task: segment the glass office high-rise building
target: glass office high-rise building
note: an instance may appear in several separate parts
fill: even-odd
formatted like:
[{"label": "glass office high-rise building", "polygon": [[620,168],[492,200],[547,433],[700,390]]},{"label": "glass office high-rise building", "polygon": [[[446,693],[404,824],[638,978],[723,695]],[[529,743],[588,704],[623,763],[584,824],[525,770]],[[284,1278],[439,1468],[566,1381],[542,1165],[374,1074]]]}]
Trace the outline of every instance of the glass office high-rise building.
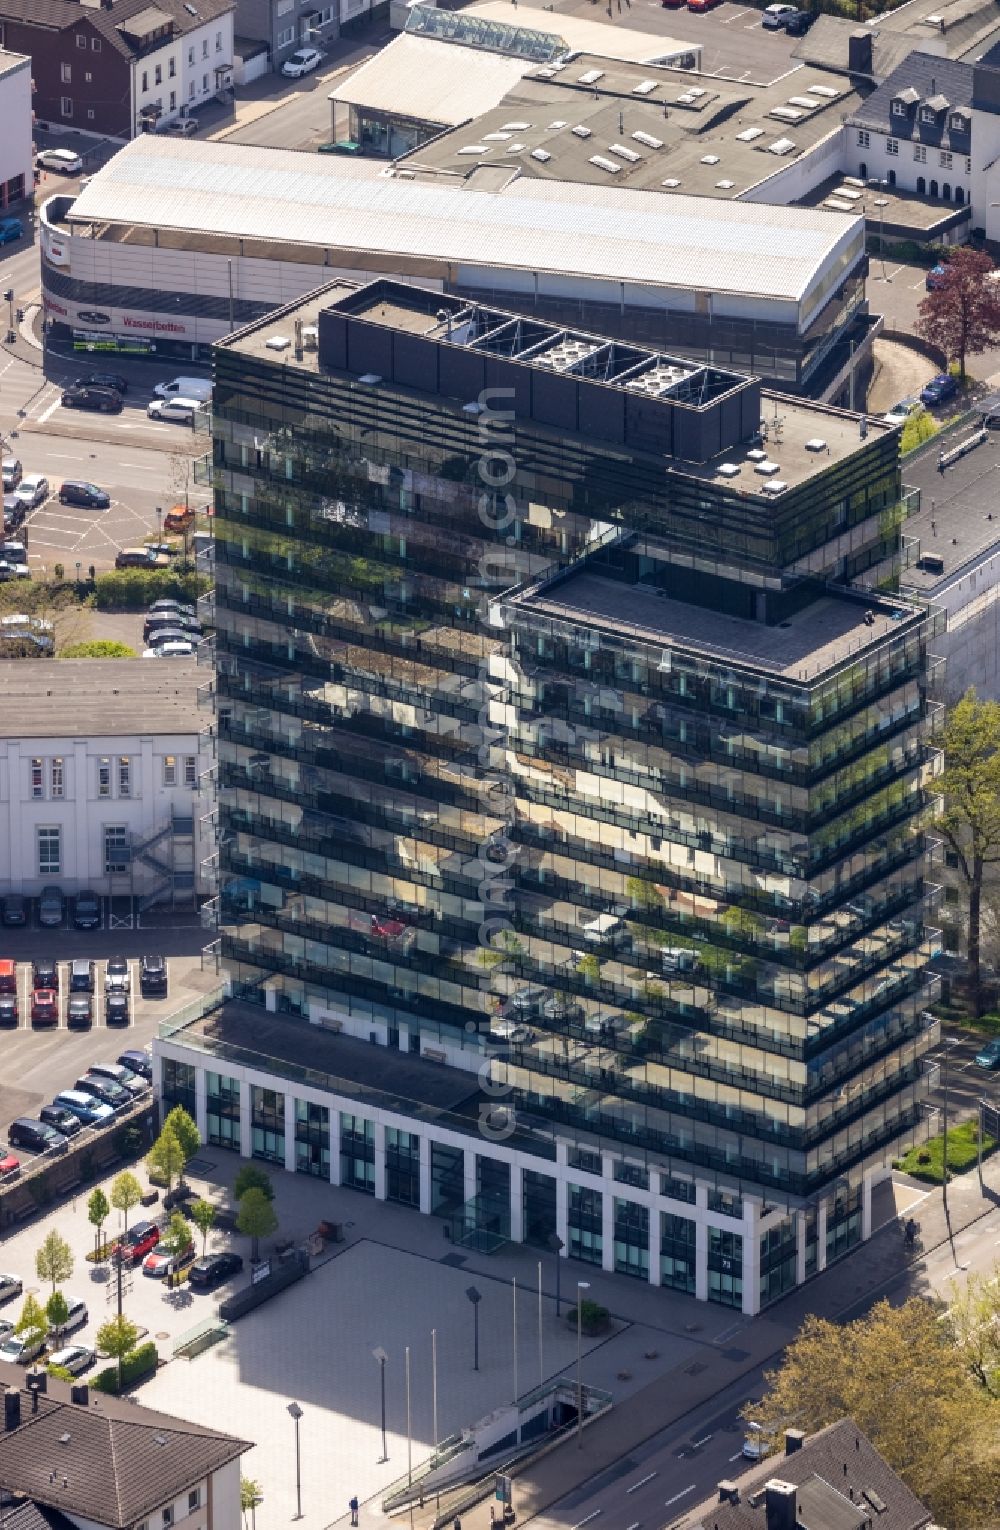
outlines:
[{"label": "glass office high-rise building", "polygon": [[892,580],[899,538],[898,435],[875,421],[762,393],[755,380],[390,282],[328,288],[217,347],[214,446],[221,951],[232,1003],[159,1044],[162,1092],[190,1091],[222,1144],[452,1219],[458,1238],[525,1241],[753,1312],[869,1233],[872,1185],[919,1127],[927,1048],[927,824],[933,809],[927,611],[874,590]]}]

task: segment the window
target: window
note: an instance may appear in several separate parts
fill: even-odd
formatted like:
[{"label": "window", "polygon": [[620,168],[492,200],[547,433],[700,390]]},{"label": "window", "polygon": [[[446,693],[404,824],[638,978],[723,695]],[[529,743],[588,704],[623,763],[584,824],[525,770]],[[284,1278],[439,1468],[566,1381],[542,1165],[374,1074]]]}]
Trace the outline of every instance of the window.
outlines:
[{"label": "window", "polygon": [[131,758],[127,756],[120,756],[118,762],[118,796],[123,797],[129,797],[131,793]]},{"label": "window", "polygon": [[190,66],[193,66],[195,61],[195,53],[194,46],[190,45],[188,51],[188,62]]},{"label": "window", "polygon": [[921,111],[920,116],[922,122],[932,124],[936,121],[936,114],[932,108],[928,107],[924,107]]},{"label": "window", "polygon": [[926,163],[926,147],[922,145],[914,145],[914,161],[920,163]]},{"label": "window", "polygon": [[946,151],[940,151],[939,158],[940,168],[945,169],[952,169],[953,157],[951,153]]},{"label": "window", "polygon": [[898,99],[894,99],[891,103],[891,114],[895,116],[902,116],[906,115],[906,106],[904,102]]},{"label": "window", "polygon": [[972,170],[972,164],[971,157],[967,157],[965,162],[966,172],[967,174],[971,174]]},{"label": "window", "polygon": [[72,77],[72,66],[68,63],[62,63],[60,67],[61,83],[71,83]]},{"label": "window", "polygon": [[102,757],[98,763],[98,797],[108,799],[111,795],[111,762],[109,757]]},{"label": "window", "polygon": [[277,36],[277,45],[279,48],[288,45],[294,41],[295,37],[295,31],[294,27],[289,27],[279,32]]},{"label": "window", "polygon": [[171,112],[175,110],[176,106],[176,91],[171,90],[169,100],[169,108]]},{"label": "window", "polygon": [[62,757],[54,757],[50,763],[50,794],[52,798],[62,798],[64,794],[64,762]]},{"label": "window", "polygon": [[208,39],[204,38],[202,41],[202,57],[207,58],[209,54],[209,46]]},{"label": "window", "polygon": [[57,876],[61,874],[61,831],[59,827],[39,827],[36,832],[38,875],[42,877]]},{"label": "window", "polygon": [[77,49],[86,49],[87,45],[87,40],[86,35],[78,33],[75,37]]},{"label": "window", "polygon": [[189,86],[189,99],[192,100],[195,98],[196,92],[196,86],[194,81],[192,80]]},{"label": "window", "polygon": [[128,831],[126,825],[106,825],[104,829],[104,858],[105,874],[109,875],[124,872],[128,869],[129,859]]},{"label": "window", "polygon": [[161,1520],[164,1530],[173,1524],[174,1517],[173,1506],[169,1505],[161,1510]]},{"label": "window", "polygon": [[176,60],[172,55],[168,62],[168,77],[173,79],[176,75]]},{"label": "window", "polygon": [[201,1505],[201,1497],[200,1488],[195,1488],[188,1493],[188,1513],[192,1513],[199,1509]]},{"label": "window", "polygon": [[154,82],[157,86],[162,83],[162,64],[156,64],[154,68]]},{"label": "window", "polygon": [[197,784],[197,758],[194,756],[187,756],[184,760],[184,784],[192,787]]},{"label": "window", "polygon": [[870,133],[866,130],[858,130],[857,139],[858,146],[866,148],[870,146]]},{"label": "window", "polygon": [[141,77],[141,89],[142,93],[147,93],[149,88],[148,81],[148,71],[143,71]]},{"label": "window", "polygon": [[43,762],[41,758],[34,758],[31,762],[31,792],[32,798],[42,798],[44,794]]},{"label": "window", "polygon": [[215,51],[217,52],[222,51],[222,32],[220,31],[216,33],[215,42]]},{"label": "window", "polygon": [[95,112],[93,108],[87,108],[87,117],[89,120],[93,120],[95,116]]},{"label": "window", "polygon": [[207,93],[209,89],[209,76],[207,73],[202,75],[202,90]]},{"label": "window", "polygon": [[71,98],[61,97],[61,115],[64,117],[72,117],[73,113],[73,103]]},{"label": "window", "polygon": [[886,153],[889,155],[898,155],[899,149],[899,145],[898,140],[889,137],[886,141]]},{"label": "window", "polygon": [[164,786],[172,786],[177,784],[177,757],[172,755],[168,755],[163,758],[162,765],[162,780]]},{"label": "window", "polygon": [[91,40],[91,51],[96,52],[101,51],[102,44],[100,38],[95,36]]},{"label": "window", "polygon": [[91,72],[86,71],[84,77],[85,83],[92,83],[93,77]]}]

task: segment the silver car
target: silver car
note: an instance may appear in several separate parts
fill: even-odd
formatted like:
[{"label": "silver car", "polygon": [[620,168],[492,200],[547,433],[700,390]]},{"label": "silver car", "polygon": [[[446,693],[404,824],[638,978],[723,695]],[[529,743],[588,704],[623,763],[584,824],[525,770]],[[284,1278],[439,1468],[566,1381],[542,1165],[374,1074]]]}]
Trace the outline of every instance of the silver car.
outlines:
[{"label": "silver car", "polygon": [[94,1364],[96,1356],[94,1350],[83,1345],[69,1345],[50,1354],[48,1364],[50,1368],[58,1366],[68,1371],[73,1375],[79,1375]]}]

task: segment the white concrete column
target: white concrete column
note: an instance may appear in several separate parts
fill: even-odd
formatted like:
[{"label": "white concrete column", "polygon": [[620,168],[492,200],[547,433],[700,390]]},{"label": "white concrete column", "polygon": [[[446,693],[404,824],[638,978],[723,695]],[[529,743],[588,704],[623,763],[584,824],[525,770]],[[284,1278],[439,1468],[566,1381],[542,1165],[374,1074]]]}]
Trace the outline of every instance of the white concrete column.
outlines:
[{"label": "white concrete column", "polygon": [[339,1186],[341,1182],[341,1146],[340,1113],[338,1109],[331,1104],[329,1108],[329,1177],[331,1185]]},{"label": "white concrete column", "polygon": [[[649,1283],[658,1287],[661,1283],[660,1224],[661,1212],[656,1198],[651,1198],[649,1209],[648,1249]],[[653,1175],[651,1175],[651,1185],[653,1181]]]},{"label": "white concrete column", "polygon": [[195,1121],[203,1143],[207,1142],[208,1138],[207,1107],[207,1070],[199,1065],[195,1070]]},{"label": "white concrete column", "polygon": [[756,1316],[760,1309],[760,1251],[759,1220],[762,1203],[759,1197],[743,1195],[742,1257],[742,1311],[745,1316]]},{"label": "white concrete column", "polygon": [[796,1285],[803,1285],[806,1279],[807,1231],[807,1220],[805,1214],[800,1212],[796,1214],[795,1222],[796,1228]]},{"label": "white concrete column", "polygon": [[509,1166],[510,1182],[510,1241],[514,1243],[522,1243],[524,1239],[524,1225],[523,1170],[521,1165],[511,1161]]},{"label": "white concrete column", "polygon": [[292,1173],[296,1172],[295,1113],[296,1098],[292,1094],[286,1091],[283,1096],[284,1100],[284,1165],[286,1172]]},{"label": "white concrete column", "polygon": [[614,1186],[612,1181],[605,1179],[602,1184],[602,1271],[613,1272],[615,1263],[614,1254]]},{"label": "white concrete column", "polygon": [[708,1235],[707,1212],[708,1185],[699,1182],[696,1186],[696,1200],[693,1213],[696,1223],[696,1284],[695,1295],[697,1300],[708,1301]]},{"label": "white concrete column", "polygon": [[556,1177],[556,1234],[562,1245],[559,1255],[564,1258],[568,1257],[569,1241],[568,1212],[568,1181],[562,1173]]},{"label": "white concrete column", "polygon": [[248,1158],[252,1156],[251,1089],[250,1084],[241,1080],[239,1085],[240,1103],[240,1150],[241,1156]]},{"label": "white concrete column", "polygon": [[466,1204],[473,1200],[477,1193],[477,1160],[475,1150],[467,1147],[464,1151],[464,1174],[463,1197]]},{"label": "white concrete column", "polygon": [[431,1214],[432,1206],[431,1149],[431,1138],[421,1135],[418,1140],[419,1144],[419,1210],[426,1215]]},{"label": "white concrete column", "polygon": [[374,1128],[375,1151],[374,1164],[374,1192],[376,1200],[386,1200],[386,1127],[381,1123],[375,1121]]},{"label": "white concrete column", "polygon": [[872,1194],[873,1186],[871,1176],[865,1172],[862,1182],[862,1209],[861,1232],[862,1240],[868,1240],[872,1233]]},{"label": "white concrete column", "polygon": [[[162,1117],[162,1096],[163,1058],[155,1048],[152,1057],[152,1090],[160,1108],[160,1113]],[[204,1070],[199,1068],[198,1073],[204,1076]]]},{"label": "white concrete column", "polygon": [[818,1204],[816,1225],[817,1237],[816,1266],[817,1273],[825,1270],[827,1265],[826,1250],[827,1226],[827,1203],[825,1199]]},{"label": "white concrete column", "polygon": [[409,1053],[410,1037],[409,1026],[401,1023],[398,1027],[398,1051],[405,1053]]}]

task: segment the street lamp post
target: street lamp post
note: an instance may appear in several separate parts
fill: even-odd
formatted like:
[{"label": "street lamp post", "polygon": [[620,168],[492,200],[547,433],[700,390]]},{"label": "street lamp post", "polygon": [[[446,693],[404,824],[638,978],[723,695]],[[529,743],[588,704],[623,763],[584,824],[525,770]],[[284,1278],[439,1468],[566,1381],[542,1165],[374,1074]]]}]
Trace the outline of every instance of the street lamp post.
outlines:
[{"label": "street lamp post", "polygon": [[577,1447],[582,1449],[582,1431],[583,1409],[582,1384],[582,1310],[583,1292],[590,1288],[590,1282],[577,1281],[577,1404],[578,1408],[577,1431]]},{"label": "street lamp post", "polygon": [[561,1293],[560,1288],[561,1258],[564,1242],[555,1232],[549,1239],[549,1244],[556,1256],[556,1316],[559,1317],[561,1313]]},{"label": "street lamp post", "polygon": [[[880,278],[884,281],[888,280],[885,268],[884,243],[884,210],[888,203],[887,198],[881,197],[876,199],[874,204],[879,210],[879,247],[882,271]],[[881,189],[885,189],[887,183],[883,180],[879,184]]]},{"label": "street lamp post", "polygon": [[303,1411],[297,1401],[292,1401],[287,1407],[287,1411],[293,1420],[295,1427],[296,1496],[297,1507],[295,1519],[302,1519],[301,1488],[300,1424]]},{"label": "street lamp post", "polygon": [[382,1448],[381,1464],[388,1460],[386,1438],[386,1394],[385,1369],[388,1356],[383,1347],[376,1347],[372,1353],[379,1366],[380,1376],[381,1412],[381,1426]]},{"label": "street lamp post", "polygon": [[407,1464],[408,1486],[412,1486],[412,1438],[411,1415],[410,1370],[410,1347],[405,1346],[405,1384],[406,1406],[407,1440]]},{"label": "street lamp post", "polygon": [[472,1305],[474,1314],[474,1370],[479,1371],[479,1339],[478,1306],[483,1296],[473,1284],[466,1289],[466,1295]]}]

